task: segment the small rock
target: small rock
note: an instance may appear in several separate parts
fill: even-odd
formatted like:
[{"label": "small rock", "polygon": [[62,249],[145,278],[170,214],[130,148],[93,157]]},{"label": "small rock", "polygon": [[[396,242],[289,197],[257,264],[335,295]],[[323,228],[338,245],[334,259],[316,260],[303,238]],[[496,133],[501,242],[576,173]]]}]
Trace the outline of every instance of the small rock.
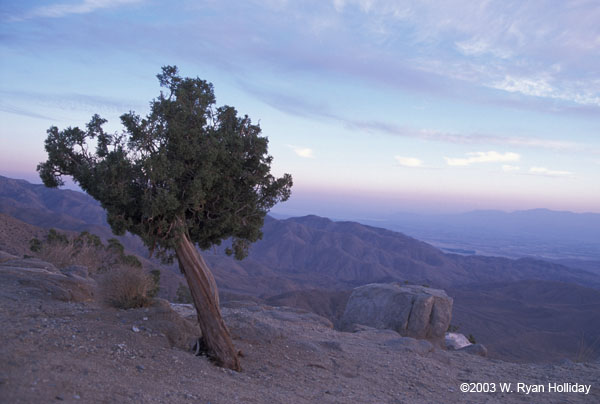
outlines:
[{"label": "small rock", "polygon": [[468,346],[458,349],[457,352],[466,352],[471,354],[478,355],[484,357],[486,357],[488,352],[484,345],[480,344],[476,344],[468,345]]},{"label": "small rock", "polygon": [[132,326],[132,331],[136,333],[138,333],[140,330],[138,327],[134,326]]},{"label": "small rock", "polygon": [[136,367],[140,372],[144,370],[145,370],[145,366],[143,365],[137,365]]}]

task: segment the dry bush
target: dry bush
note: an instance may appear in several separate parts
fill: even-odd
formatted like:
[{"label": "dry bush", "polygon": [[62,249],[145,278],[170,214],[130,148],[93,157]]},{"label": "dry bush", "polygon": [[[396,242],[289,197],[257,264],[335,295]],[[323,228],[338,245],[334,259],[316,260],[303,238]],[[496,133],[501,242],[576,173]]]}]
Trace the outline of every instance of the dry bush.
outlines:
[{"label": "dry bush", "polygon": [[154,286],[152,279],[142,268],[119,266],[111,269],[101,276],[99,280],[99,295],[104,302],[113,307],[125,309],[144,307],[148,306],[152,299],[150,296]]},{"label": "dry bush", "polygon": [[87,267],[90,275],[95,276],[113,267],[120,265],[142,267],[141,262],[134,256],[125,254],[124,248],[117,239],[109,239],[107,245],[104,245],[99,237],[84,231],[76,236],[68,236],[51,228],[43,241],[35,238],[30,241],[30,250],[35,253],[38,258],[51,263],[59,268],[63,268],[73,265],[78,265]]},{"label": "dry bush", "polygon": [[600,358],[600,336],[595,337],[593,340],[590,338],[586,338],[584,333],[581,333],[580,339],[575,359],[575,362],[581,362],[581,363],[598,361]]},{"label": "dry bush", "polygon": [[105,250],[89,244],[77,244],[73,239],[66,243],[60,243],[44,244],[40,250],[36,255],[43,260],[51,263],[60,268],[64,268],[73,265],[77,265],[86,266],[92,276],[104,270],[111,260],[111,254]]}]

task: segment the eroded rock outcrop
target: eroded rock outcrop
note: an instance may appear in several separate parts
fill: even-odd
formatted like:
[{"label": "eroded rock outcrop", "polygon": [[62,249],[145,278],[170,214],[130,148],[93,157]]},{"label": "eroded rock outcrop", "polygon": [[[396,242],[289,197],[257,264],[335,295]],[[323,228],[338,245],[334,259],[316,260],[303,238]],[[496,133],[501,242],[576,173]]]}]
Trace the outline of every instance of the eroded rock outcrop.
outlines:
[{"label": "eroded rock outcrop", "polygon": [[342,330],[352,330],[354,324],[360,324],[381,329],[391,329],[404,336],[421,339],[428,339],[438,341],[443,339],[451,320],[453,299],[447,296],[445,291],[416,285],[405,285],[399,283],[371,284],[358,287],[352,292],[341,320]]},{"label": "eroded rock outcrop", "polygon": [[69,267],[65,273],[62,272],[53,265],[47,262],[34,258],[20,258],[16,259],[10,259],[0,263],[0,273],[3,277],[11,280],[26,288],[50,295],[54,299],[65,301],[83,302],[93,300],[96,285],[94,280],[88,277],[81,267]]}]

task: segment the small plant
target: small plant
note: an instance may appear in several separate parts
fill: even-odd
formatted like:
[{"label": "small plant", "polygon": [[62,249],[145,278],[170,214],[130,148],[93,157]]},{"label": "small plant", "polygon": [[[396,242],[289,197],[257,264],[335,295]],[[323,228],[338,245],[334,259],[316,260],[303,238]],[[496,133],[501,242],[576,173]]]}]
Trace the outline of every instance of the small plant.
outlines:
[{"label": "small plant", "polygon": [[67,236],[59,232],[52,228],[50,228],[48,234],[46,237],[46,241],[51,244],[60,244],[67,245],[69,241]]},{"label": "small plant", "polygon": [[600,358],[600,336],[596,337],[591,343],[588,338],[587,340],[584,333],[582,333],[580,339],[575,359],[575,362],[579,362],[581,363],[594,361]]},{"label": "small plant", "polygon": [[160,270],[156,269],[150,271],[150,274],[152,282],[152,287],[148,294],[151,297],[156,297],[160,289],[160,278],[161,274]]},{"label": "small plant", "polygon": [[120,266],[109,270],[99,279],[99,288],[101,299],[107,304],[115,308],[126,309],[145,307],[149,305],[152,299],[151,292],[154,286],[152,279],[144,270],[138,267],[128,267]]},{"label": "small plant", "polygon": [[467,338],[470,343],[475,344],[476,344],[476,340],[474,336],[471,334],[469,334]]},{"label": "small plant", "polygon": [[459,326],[450,324],[448,327],[447,332],[452,333],[457,333],[460,327]]},{"label": "small plant", "polygon": [[40,252],[42,248],[42,243],[39,239],[35,238],[34,238],[30,240],[30,251],[31,251],[35,253]]}]

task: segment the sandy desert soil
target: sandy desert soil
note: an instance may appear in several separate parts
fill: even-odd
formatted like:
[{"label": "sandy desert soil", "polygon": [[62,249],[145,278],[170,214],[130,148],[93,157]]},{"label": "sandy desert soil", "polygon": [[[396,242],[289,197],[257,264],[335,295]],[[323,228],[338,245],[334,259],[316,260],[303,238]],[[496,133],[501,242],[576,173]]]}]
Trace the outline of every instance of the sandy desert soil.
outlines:
[{"label": "sandy desert soil", "polygon": [[[48,274],[44,268],[24,269],[25,263],[0,266],[0,401],[6,403],[86,402],[95,403],[354,403],[600,403],[600,364],[567,363],[558,365],[530,365],[508,363],[463,353],[432,349],[428,344],[400,337],[396,332],[368,329],[354,333],[344,333],[333,330],[328,320],[302,310],[261,305],[251,302],[229,302],[221,309],[234,337],[236,346],[243,353],[241,374],[215,367],[206,357],[194,355],[189,348],[198,333],[189,307],[175,306],[175,312],[166,301],[158,300],[153,307],[128,310],[107,308],[97,303],[92,290],[71,293],[72,283],[62,283],[61,273]],[[498,391],[501,383],[511,383],[512,393],[462,393],[461,383],[494,383]],[[547,393],[548,383],[575,383],[591,385],[590,393]],[[526,394],[516,390],[518,383],[544,386],[547,392]]]}]

